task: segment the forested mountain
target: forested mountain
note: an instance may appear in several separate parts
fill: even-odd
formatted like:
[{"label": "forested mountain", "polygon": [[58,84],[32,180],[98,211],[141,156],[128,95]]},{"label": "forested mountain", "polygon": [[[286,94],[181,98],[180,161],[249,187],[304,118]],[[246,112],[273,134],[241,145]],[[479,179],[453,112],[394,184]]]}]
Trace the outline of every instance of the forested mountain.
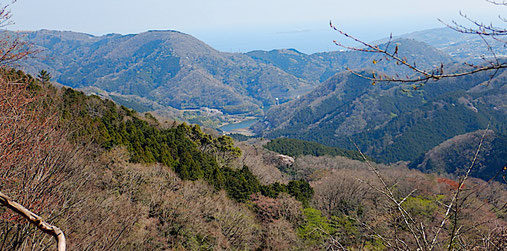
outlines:
[{"label": "forested mountain", "polygon": [[268,137],[291,137],[314,141],[333,146],[344,147],[355,151],[353,142],[357,143],[362,151],[378,160],[389,162],[404,160],[412,160],[444,141],[457,135],[485,128],[491,117],[492,129],[499,134],[506,134],[506,100],[507,92],[506,85],[507,71],[502,71],[489,82],[491,74],[486,73],[463,77],[443,80],[436,83],[429,83],[423,88],[414,91],[410,86],[394,84],[379,84],[372,86],[370,81],[348,73],[341,73],[336,75],[310,93],[298,99],[271,109],[263,121],[255,125],[256,131]]},{"label": "forested mountain", "polygon": [[[389,74],[412,74],[411,70],[390,64],[369,53],[349,51],[322,52],[309,55],[290,49],[266,51],[254,51],[247,53],[228,53],[220,52],[191,36],[177,31],[153,31],[128,35],[112,34],[101,36],[94,36],[82,33],[43,30],[34,32],[7,33],[13,37],[19,35],[34,45],[35,49],[41,51],[36,56],[21,64],[26,71],[34,73],[41,69],[46,69],[54,76],[54,80],[64,85],[76,88],[90,87],[99,88],[108,92],[119,101],[144,110],[154,110],[166,107],[180,109],[207,107],[216,108],[229,114],[244,113],[262,116],[264,108],[288,101],[311,90],[317,85],[347,68],[360,69],[373,69]],[[391,44],[399,46],[399,54],[410,62],[416,62],[421,68],[432,69],[442,63],[448,63],[454,60],[461,60],[487,53],[476,48],[484,48],[475,37],[470,37],[445,29],[435,29],[404,35],[394,39]],[[379,62],[373,65],[374,60]],[[501,50],[499,56],[503,55]]]},{"label": "forested mountain", "polygon": [[222,53],[191,36],[177,31],[151,31],[138,34],[127,35],[111,34],[99,37],[80,33],[43,30],[35,32],[22,32],[18,34],[31,43],[41,52],[23,64],[26,71],[34,73],[41,69],[46,69],[54,76],[54,80],[62,84],[75,88],[93,86],[107,91],[146,98],[164,106],[170,106],[178,109],[208,107],[220,109],[228,113],[244,113],[261,114],[261,108],[275,103],[275,98],[284,101],[312,89],[312,84],[285,72],[273,66],[257,62],[245,55],[237,53]]}]

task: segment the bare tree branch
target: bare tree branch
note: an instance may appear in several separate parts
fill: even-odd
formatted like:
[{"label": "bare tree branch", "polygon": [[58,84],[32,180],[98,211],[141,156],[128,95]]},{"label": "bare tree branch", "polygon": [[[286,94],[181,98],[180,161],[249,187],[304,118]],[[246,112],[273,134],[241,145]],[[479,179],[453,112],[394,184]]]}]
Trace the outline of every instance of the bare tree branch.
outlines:
[{"label": "bare tree branch", "polygon": [[427,243],[421,241],[421,235],[417,234],[416,229],[417,231],[417,225],[413,225],[416,223],[412,216],[403,208],[402,204],[405,199],[398,201],[395,196],[391,189],[387,184],[385,180],[377,168],[374,167],[368,160],[364,154],[353,140],[352,142],[361,156],[372,172],[376,175],[377,179],[381,182],[383,188],[379,189],[371,185],[374,189],[376,189],[387,197],[395,206],[399,212],[406,226],[409,230],[417,245],[420,250],[426,250]]},{"label": "bare tree branch", "polygon": [[490,0],[486,0],[486,1],[495,5],[503,6],[507,6],[507,1],[503,0],[505,1],[499,2]]},{"label": "bare tree branch", "polygon": [[26,219],[32,224],[45,233],[50,235],[54,237],[57,243],[58,251],[66,251],[66,241],[65,236],[62,230],[55,226],[48,223],[41,217],[27,209],[20,204],[16,202],[11,199],[6,195],[0,192],[0,203],[4,206],[12,210]]},{"label": "bare tree branch", "polygon": [[[491,57],[483,56],[484,65],[468,63],[463,64],[469,68],[451,72],[447,72],[444,68],[444,64],[441,64],[437,67],[433,69],[424,69],[420,67],[414,62],[408,62],[407,58],[399,55],[399,48],[397,44],[392,48],[393,39],[392,34],[384,47],[366,42],[338,28],[331,21],[329,26],[341,35],[358,43],[362,47],[347,46],[335,40],[334,43],[338,46],[348,50],[377,54],[383,58],[377,60],[373,60],[371,64],[376,64],[382,60],[391,61],[397,65],[403,66],[407,67],[414,72],[413,76],[400,77],[397,75],[393,76],[372,72],[371,75],[366,75],[354,69],[346,68],[350,72],[360,77],[370,80],[374,84],[377,82],[415,83],[414,88],[415,90],[431,80],[436,81],[446,78],[451,78],[465,76],[487,71],[494,71],[493,75],[490,77],[490,81],[498,72],[498,70],[507,68],[507,60],[500,60],[492,47],[485,37],[489,37],[503,44],[507,48],[507,42],[499,37],[507,36],[507,29],[489,24],[484,24],[472,19],[460,11],[462,17],[472,24],[471,28],[454,21],[450,25],[439,19],[443,24],[459,33],[472,34],[480,36],[489,52]],[[505,1],[501,2],[487,1],[497,5],[507,6]],[[498,17],[505,22],[505,18]]]}]

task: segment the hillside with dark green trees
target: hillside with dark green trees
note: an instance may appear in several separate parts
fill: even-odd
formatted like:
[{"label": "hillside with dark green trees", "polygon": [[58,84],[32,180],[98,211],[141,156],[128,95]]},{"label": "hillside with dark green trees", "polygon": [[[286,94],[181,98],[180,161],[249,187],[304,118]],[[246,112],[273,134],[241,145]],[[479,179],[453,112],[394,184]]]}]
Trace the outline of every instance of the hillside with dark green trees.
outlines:
[{"label": "hillside with dark green trees", "polygon": [[507,93],[505,87],[507,72],[501,71],[490,81],[490,74],[486,73],[458,78],[445,79],[436,83],[431,82],[416,91],[409,85],[379,84],[372,86],[370,81],[347,73],[338,74],[310,93],[298,99],[269,110],[265,119],[253,126],[257,133],[269,138],[287,137],[312,141],[331,146],[355,150],[354,141],[364,153],[382,162],[411,161],[446,140],[458,135],[486,128],[489,122],[491,129],[500,134],[507,133],[505,110]]},{"label": "hillside with dark green trees", "polygon": [[260,192],[265,195],[275,197],[281,192],[288,192],[302,201],[308,201],[312,195],[311,187],[307,184],[296,181],[292,181],[287,185],[277,183],[266,186],[261,184],[246,166],[240,169],[234,169],[227,166],[227,161],[238,157],[241,153],[240,149],[234,146],[232,139],[227,136],[223,136],[216,138],[202,132],[199,125],[175,124],[166,129],[160,129],[150,123],[159,124],[153,117],[148,115],[146,120],[140,118],[136,112],[123,106],[119,107],[111,101],[101,99],[96,96],[86,96],[81,92],[66,88],[63,94],[62,118],[81,130],[76,131],[74,140],[82,140],[87,137],[106,150],[119,145],[126,146],[131,155],[130,161],[142,163],[161,163],[173,169],[184,180],[196,180],[201,179],[206,181],[218,190],[225,189],[233,199],[244,202],[249,199],[250,195]]},{"label": "hillside with dark green trees", "polygon": [[[264,195],[276,198],[280,192],[286,192],[305,203],[313,196],[313,191],[306,181],[290,181],[287,185],[278,183],[267,185],[261,185],[257,178],[250,172],[247,166],[239,169],[232,168],[228,165],[230,161],[241,156],[241,150],[234,145],[233,139],[227,136],[214,137],[203,132],[198,125],[189,125],[182,123],[162,126],[154,117],[148,113],[144,116],[131,109],[116,104],[110,100],[104,100],[95,95],[87,96],[82,92],[67,88],[63,88],[61,92],[61,106],[59,110],[62,123],[70,127],[72,132],[69,138],[77,143],[82,142],[89,142],[105,150],[109,150],[116,146],[125,146],[130,154],[130,161],[134,163],[160,163],[172,169],[184,180],[204,180],[217,189],[227,191],[230,197],[238,201],[245,202],[254,194],[260,192]],[[58,99],[59,90],[47,84],[42,84],[35,78],[21,71],[11,70],[2,72],[4,78],[31,83],[34,93],[48,88],[53,94],[52,99]]]},{"label": "hillside with dark green trees", "polygon": [[422,155],[410,164],[409,168],[417,169],[427,173],[451,174],[455,176],[463,175],[466,169],[471,166],[470,162],[474,158],[480,143],[481,147],[477,157],[476,164],[469,175],[486,180],[495,180],[501,182],[507,183],[507,136],[498,134],[493,131],[478,130],[477,131],[456,136],[443,142],[429,151]]},{"label": "hillside with dark green trees", "polygon": [[350,159],[363,161],[363,158],[359,152],[335,147],[331,147],[327,146],[314,142],[297,139],[287,138],[278,138],[273,140],[272,140],[265,145],[266,149],[282,154],[294,157],[305,155],[320,156],[342,156]]}]

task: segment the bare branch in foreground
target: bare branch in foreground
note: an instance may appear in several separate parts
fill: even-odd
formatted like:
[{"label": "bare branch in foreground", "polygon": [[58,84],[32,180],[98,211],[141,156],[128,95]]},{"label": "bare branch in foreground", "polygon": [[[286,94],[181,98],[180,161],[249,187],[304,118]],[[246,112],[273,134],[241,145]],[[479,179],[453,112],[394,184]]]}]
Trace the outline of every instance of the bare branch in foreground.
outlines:
[{"label": "bare branch in foreground", "polygon": [[50,224],[45,221],[41,217],[27,209],[20,204],[16,202],[11,199],[6,195],[0,192],[0,204],[8,208],[27,219],[29,222],[45,233],[50,235],[54,237],[57,243],[58,251],[66,251],[66,241],[65,236],[62,230],[57,227]]},{"label": "bare branch in foreground", "polygon": [[402,205],[416,190],[412,190],[409,194],[400,200],[397,199],[378,169],[373,166],[356,144],[352,141],[358,151],[370,169],[381,183],[381,187],[377,187],[365,181],[362,181],[388,198],[388,199],[396,208],[403,220],[405,225],[414,239],[417,245],[419,250],[433,250],[437,249],[437,242],[442,230],[453,215],[452,227],[450,232],[449,243],[447,249],[452,250],[452,244],[455,239],[459,237],[462,226],[458,226],[458,217],[465,200],[467,200],[468,196],[460,199],[464,188],[464,184],[470,176],[470,174],[475,165],[484,142],[484,140],[489,129],[491,121],[484,132],[478,145],[471,163],[467,168],[465,173],[460,179],[456,190],[449,204],[445,205],[446,209],[445,215],[440,224],[436,229],[436,231],[432,238],[428,238],[425,227],[422,222],[416,222],[412,216],[405,209]]},{"label": "bare branch in foreground", "polygon": [[[460,33],[477,35],[481,37],[488,51],[491,55],[482,57],[486,64],[477,64],[464,62],[463,64],[466,68],[452,72],[448,72],[443,63],[432,69],[425,69],[417,65],[416,62],[409,62],[407,58],[400,55],[398,45],[393,43],[393,38],[392,33],[385,46],[376,45],[364,41],[338,28],[331,21],[329,26],[341,35],[352,40],[362,47],[347,46],[335,40],[334,43],[338,46],[348,50],[378,54],[383,58],[371,60],[373,65],[383,60],[387,61],[391,61],[397,65],[405,66],[415,73],[411,76],[401,77],[397,75],[393,76],[372,72],[371,75],[366,75],[353,69],[347,68],[348,71],[358,76],[372,81],[373,86],[377,82],[415,83],[414,89],[419,88],[429,81],[437,81],[446,78],[451,78],[465,76],[486,71],[493,71],[491,79],[498,73],[498,70],[507,68],[507,60],[500,60],[492,47],[484,37],[490,37],[507,47],[507,42],[498,37],[507,36],[507,29],[494,26],[491,24],[487,25],[476,21],[461,12],[461,16],[472,23],[472,28],[460,24],[454,21],[452,25],[440,21],[448,27]],[[495,3],[498,5],[506,5],[504,1],[503,3]],[[500,16],[501,21],[505,19]]]}]

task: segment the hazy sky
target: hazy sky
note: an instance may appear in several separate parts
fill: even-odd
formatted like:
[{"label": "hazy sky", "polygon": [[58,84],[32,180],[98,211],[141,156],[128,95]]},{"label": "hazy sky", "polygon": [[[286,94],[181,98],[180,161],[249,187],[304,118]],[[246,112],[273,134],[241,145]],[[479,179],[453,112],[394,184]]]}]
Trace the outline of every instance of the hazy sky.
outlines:
[{"label": "hazy sky", "polygon": [[112,33],[137,33],[152,29],[176,30],[191,34],[222,51],[247,51],[256,49],[293,48],[306,52],[333,50],[337,49],[332,43],[332,39],[341,39],[327,26],[330,20],[348,32],[366,40],[373,40],[388,36],[391,31],[396,35],[418,30],[443,26],[436,19],[450,20],[461,20],[458,14],[460,10],[475,18],[490,22],[500,14],[507,14],[507,9],[490,4],[483,0],[334,0],[148,0],[19,0],[11,8],[15,25],[7,28],[14,30],[32,30],[47,29],[79,31],[97,35]]}]

